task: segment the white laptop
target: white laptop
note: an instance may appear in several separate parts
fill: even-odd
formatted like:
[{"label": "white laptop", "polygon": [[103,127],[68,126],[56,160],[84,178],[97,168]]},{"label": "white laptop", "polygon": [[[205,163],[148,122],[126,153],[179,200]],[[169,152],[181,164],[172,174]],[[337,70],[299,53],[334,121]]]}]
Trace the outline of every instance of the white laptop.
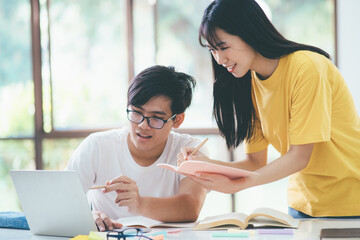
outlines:
[{"label": "white laptop", "polygon": [[54,171],[48,170],[16,171],[14,170],[9,172],[13,181],[31,232],[34,234],[43,235],[61,236],[72,237],[79,235],[88,235],[90,231],[98,231],[92,216],[91,210],[77,172],[73,171]]}]

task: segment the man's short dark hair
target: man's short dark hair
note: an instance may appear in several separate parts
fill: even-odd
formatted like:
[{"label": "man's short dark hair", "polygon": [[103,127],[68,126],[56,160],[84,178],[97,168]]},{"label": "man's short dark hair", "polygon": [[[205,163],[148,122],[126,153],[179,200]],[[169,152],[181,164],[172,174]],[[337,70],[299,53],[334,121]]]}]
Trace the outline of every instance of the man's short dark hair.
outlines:
[{"label": "man's short dark hair", "polygon": [[196,84],[195,79],[191,76],[181,72],[177,72],[172,66],[168,67],[157,65],[155,65],[144,70],[134,77],[128,90],[128,105],[136,106],[140,107],[147,103],[152,98],[158,96],[167,96],[171,101],[171,106],[172,114],[179,114],[185,112],[186,108],[191,104],[193,90]]}]

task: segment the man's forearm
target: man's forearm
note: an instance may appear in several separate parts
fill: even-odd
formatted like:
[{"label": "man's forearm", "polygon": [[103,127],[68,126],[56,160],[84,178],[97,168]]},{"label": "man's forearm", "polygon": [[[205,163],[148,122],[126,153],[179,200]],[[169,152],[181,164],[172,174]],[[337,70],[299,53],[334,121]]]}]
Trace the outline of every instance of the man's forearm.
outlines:
[{"label": "man's forearm", "polygon": [[141,197],[141,203],[138,210],[137,214],[154,219],[159,221],[168,222],[177,222],[196,221],[200,212],[203,202],[203,200],[190,195],[191,194],[181,194],[171,197],[163,198],[145,197]]}]

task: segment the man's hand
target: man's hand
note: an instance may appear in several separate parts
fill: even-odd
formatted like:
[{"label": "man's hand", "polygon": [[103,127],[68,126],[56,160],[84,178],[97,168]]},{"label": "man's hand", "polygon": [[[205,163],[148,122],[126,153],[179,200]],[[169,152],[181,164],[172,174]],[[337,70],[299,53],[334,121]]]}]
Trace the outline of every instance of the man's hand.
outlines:
[{"label": "man's hand", "polygon": [[115,221],[111,219],[104,213],[100,211],[92,211],[92,214],[96,224],[101,232],[108,230],[110,230],[110,231],[117,228],[121,228],[122,226],[122,224]]},{"label": "man's hand", "polygon": [[129,208],[129,212],[136,214],[140,214],[141,198],[139,194],[139,191],[136,182],[129,178],[125,176],[121,176],[114,179],[107,183],[107,187],[102,191],[105,193],[115,191],[117,195],[115,202],[119,206],[125,206]]}]

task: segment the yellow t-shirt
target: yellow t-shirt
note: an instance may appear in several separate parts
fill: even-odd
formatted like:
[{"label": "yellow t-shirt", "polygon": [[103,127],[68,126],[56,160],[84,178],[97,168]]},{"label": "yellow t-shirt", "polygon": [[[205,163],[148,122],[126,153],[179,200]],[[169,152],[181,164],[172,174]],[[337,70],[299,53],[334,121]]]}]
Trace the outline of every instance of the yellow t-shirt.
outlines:
[{"label": "yellow t-shirt", "polygon": [[296,145],[314,143],[314,147],[308,166],[301,171],[290,176],[288,190],[288,202],[290,207],[312,216],[360,216],[360,119],[357,113],[353,99],[340,73],[330,60],[319,54],[308,51],[298,51],[280,59],[279,64],[272,76],[264,81],[259,80],[254,72],[252,76],[252,82],[254,105],[260,122],[256,123],[258,130],[250,143],[245,143],[245,152],[250,153],[264,150],[271,143],[283,156],[289,149],[290,145]]}]

